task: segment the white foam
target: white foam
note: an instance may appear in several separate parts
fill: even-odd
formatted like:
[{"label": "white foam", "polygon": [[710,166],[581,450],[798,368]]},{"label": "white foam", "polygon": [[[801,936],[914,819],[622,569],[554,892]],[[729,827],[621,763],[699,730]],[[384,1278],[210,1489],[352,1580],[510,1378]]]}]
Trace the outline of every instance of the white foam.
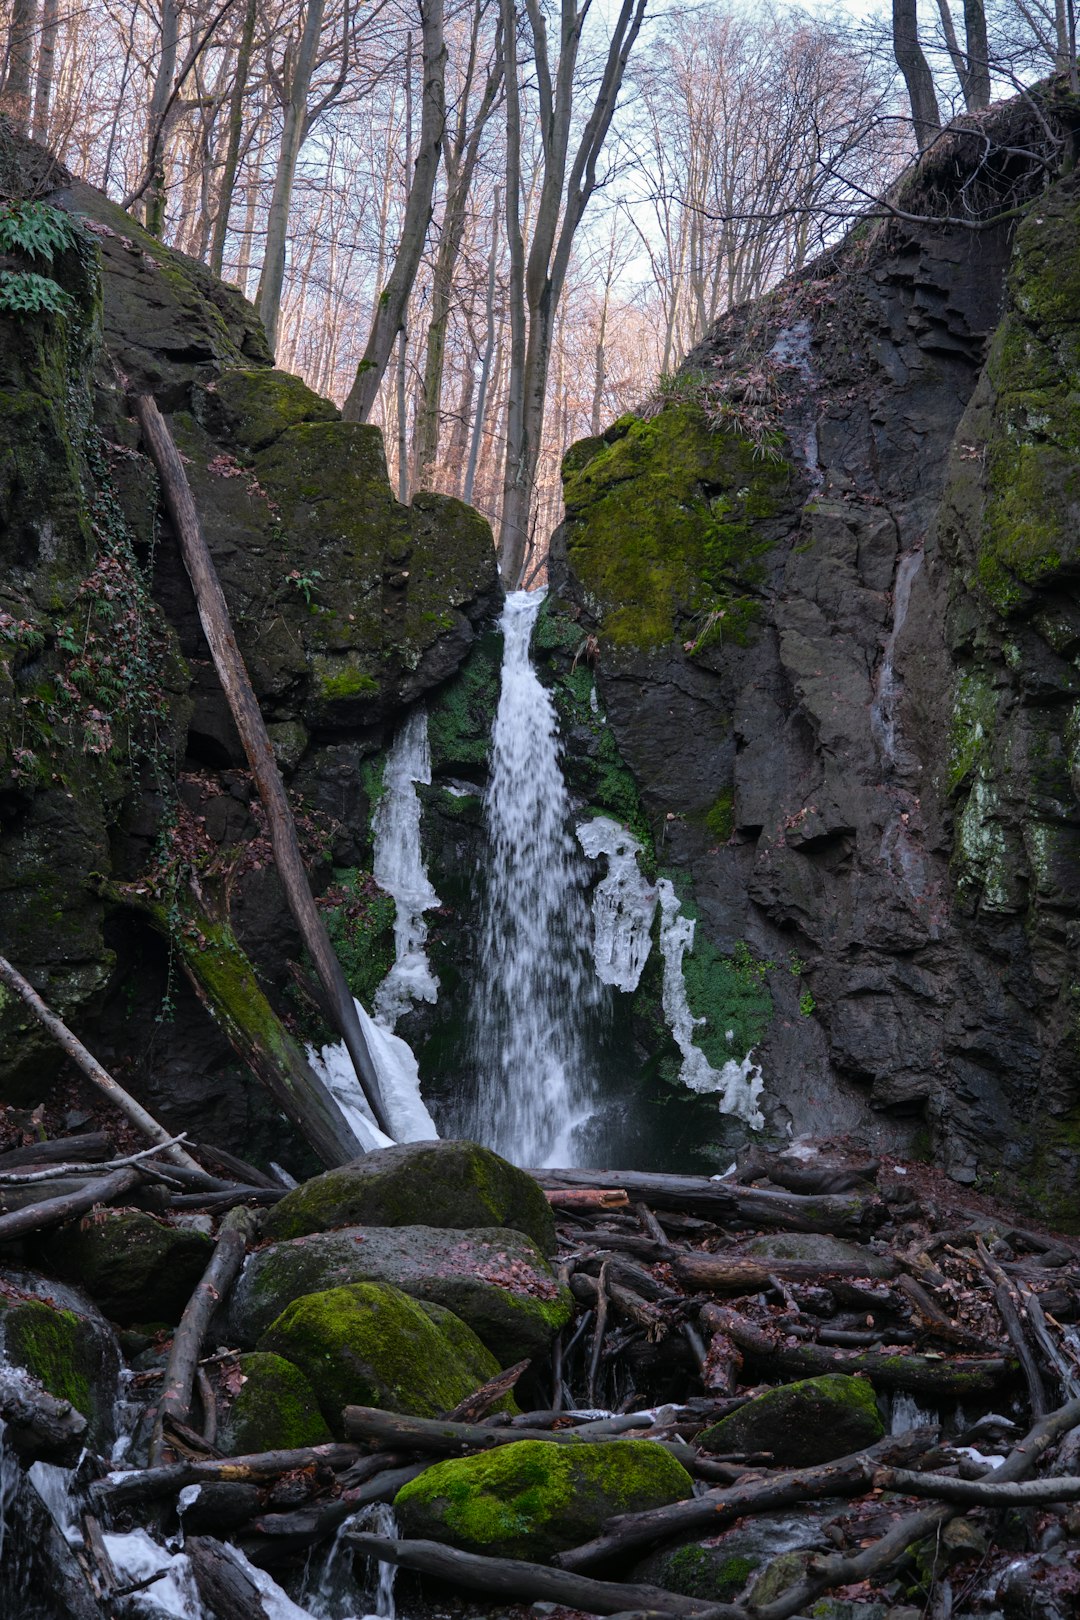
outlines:
[{"label": "white foam", "polygon": [[422,1100],[417,1061],[408,1043],[372,1019],[358,1000],[355,1007],[379,1081],[392,1136],[385,1135],[375,1123],[358,1082],[352,1062],[343,1042],[320,1050],[308,1045],[306,1053],[313,1069],[326,1084],[353,1131],[366,1149],[385,1147],[397,1142],[436,1139],[439,1134]]},{"label": "white foam", "polygon": [[384,790],[375,812],[373,872],[376,881],[395,901],[395,962],[375,994],[374,1011],[377,1021],[391,1030],[414,1002],[435,1003],[440,985],[425,951],[428,928],[423,914],[439,905],[439,898],[429,879],[421,846],[421,807],[415,784],[431,784],[431,763],[426,710],[420,705],[409,714],[387,755],[383,781]]},{"label": "white foam", "polygon": [[103,1542],[110,1561],[123,1584],[133,1584],[160,1573],[160,1577],[143,1591],[133,1594],[126,1600],[131,1612],[173,1616],[177,1620],[203,1620],[204,1614],[189,1560],[183,1553],[171,1553],[154,1541],[144,1529],[137,1529],[124,1534],[104,1533]]},{"label": "white foam", "polygon": [[637,861],[643,847],[627,829],[608,817],[597,817],[581,823],[576,829],[578,840],[588,858],[607,857],[607,871],[594,890],[592,907],[595,972],[602,982],[629,993],[636,989],[650,952],[652,924],[657,902],[656,888],[644,879]]},{"label": "white foam", "polygon": [[747,1052],[741,1061],[730,1059],[719,1069],[713,1068],[703,1051],[694,1043],[694,1031],[704,1020],[695,1018],[689,1006],[682,964],[685,953],[693,947],[695,922],[684,915],[670,879],[661,879],[657,886],[661,913],[660,945],[664,961],[662,1001],[666,1019],[682,1056],[680,1079],[688,1089],[701,1093],[717,1092],[720,1112],[741,1118],[755,1130],[764,1126],[764,1118],[756,1104],[764,1086],[760,1065],[754,1064],[752,1051]]}]

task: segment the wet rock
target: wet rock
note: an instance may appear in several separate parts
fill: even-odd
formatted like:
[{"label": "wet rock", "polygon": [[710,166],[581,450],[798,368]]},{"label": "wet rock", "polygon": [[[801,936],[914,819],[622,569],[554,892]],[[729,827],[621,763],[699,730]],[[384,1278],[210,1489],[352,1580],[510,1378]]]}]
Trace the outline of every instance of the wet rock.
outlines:
[{"label": "wet rock", "polygon": [[599,1533],[604,1523],[615,1514],[644,1511],[692,1496],[690,1475],[661,1447],[649,1441],[560,1445],[528,1440],[501,1447],[487,1454],[437,1464],[399,1491],[393,1506],[403,1536],[437,1539],[467,1551],[543,1562]]},{"label": "wet rock", "polygon": [[88,1420],[87,1441],[95,1449],[106,1452],[115,1436],[114,1412],[121,1361],[116,1335],[97,1307],[79,1291],[31,1273],[4,1270],[0,1298],[0,1354],[5,1361],[32,1374],[53,1395],[68,1402]]},{"label": "wet rock", "polygon": [[531,1240],[512,1230],[482,1229],[451,1231],[416,1225],[402,1228],[349,1227],[269,1245],[250,1256],[236,1286],[230,1308],[231,1331],[242,1345],[252,1345],[290,1302],[306,1294],[356,1282],[387,1282],[415,1297],[442,1305],[464,1321],[504,1365],[545,1352],[556,1332],[569,1320],[573,1302]]},{"label": "wet rock", "polygon": [[709,1452],[736,1453],[761,1450],[772,1452],[775,1465],[797,1467],[817,1465],[859,1450],[879,1440],[885,1432],[872,1385],[866,1380],[834,1373],[777,1387],[752,1400],[699,1436],[699,1444]]},{"label": "wet rock", "polygon": [[176,1324],[210,1258],[214,1243],[204,1234],[171,1226],[146,1213],[129,1210],[102,1210],[87,1220],[59,1228],[42,1246],[43,1255],[59,1274],[81,1284],[108,1317],[126,1325],[135,1322]]},{"label": "wet rock", "polygon": [[487,1149],[464,1141],[412,1142],[373,1152],[347,1166],[327,1172],[291,1192],[269,1212],[263,1228],[263,1236],[274,1241],[361,1223],[386,1227],[419,1225],[455,1228],[506,1226],[526,1234],[545,1255],[554,1252],[555,1232],[552,1211],[536,1180]]},{"label": "wet rock", "polygon": [[291,1361],[314,1390],[323,1417],[340,1438],[342,1409],[350,1403],[426,1417],[443,1415],[499,1371],[497,1362],[465,1325],[437,1307],[435,1312],[393,1287],[378,1283],[361,1283],[304,1295],[290,1304],[259,1338],[259,1350]]},{"label": "wet rock", "polygon": [[321,1414],[312,1386],[297,1366],[280,1355],[266,1352],[251,1352],[238,1357],[239,1371],[245,1380],[220,1427],[218,1445],[225,1456],[238,1455],[278,1449],[293,1449],[322,1443],[331,1439],[331,1433]]},{"label": "wet rock", "polygon": [[816,1512],[753,1517],[719,1537],[674,1548],[658,1550],[635,1566],[631,1579],[661,1586],[681,1594],[714,1602],[732,1602],[756,1574],[773,1559],[796,1550],[816,1547],[821,1542],[821,1528],[826,1518],[840,1509],[840,1503]]}]

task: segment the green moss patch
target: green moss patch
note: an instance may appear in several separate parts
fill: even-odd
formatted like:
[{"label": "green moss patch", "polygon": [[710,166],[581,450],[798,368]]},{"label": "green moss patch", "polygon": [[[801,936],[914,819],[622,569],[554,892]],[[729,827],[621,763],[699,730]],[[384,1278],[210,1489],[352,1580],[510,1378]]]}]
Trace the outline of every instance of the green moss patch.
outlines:
[{"label": "green moss patch", "polygon": [[[289,1306],[261,1337],[258,1349],[284,1357],[300,1369],[315,1391],[320,1410],[334,1432],[341,1435],[341,1410],[348,1404],[368,1405],[430,1418],[445,1413],[498,1371],[498,1363],[462,1322],[450,1338],[420,1304],[396,1288],[382,1283],[360,1283],[300,1297]],[[464,1358],[460,1347],[467,1342],[470,1354]]]},{"label": "green moss patch", "polygon": [[764,578],[762,560],[776,538],[762,523],[779,513],[791,472],[785,463],[759,458],[751,441],[732,431],[711,431],[696,405],[671,405],[648,421],[631,421],[617,439],[585,457],[570,455],[564,463],[569,562],[575,574],[600,606],[604,636],[620,646],[657,647],[673,639],[681,626],[696,620],[690,637],[698,651],[711,639],[745,640],[757,614],[756,594]]},{"label": "green moss patch", "polygon": [[245,1380],[231,1406],[223,1426],[220,1444],[224,1455],[242,1455],[277,1449],[291,1449],[324,1443],[333,1437],[322,1415],[312,1386],[299,1368],[279,1355],[265,1352],[253,1352],[239,1356],[239,1369]]},{"label": "green moss patch", "polygon": [[865,1379],[835,1374],[795,1382],[766,1392],[707,1430],[699,1438],[700,1445],[707,1451],[722,1452],[771,1451],[776,1466],[809,1467],[859,1450],[879,1440],[885,1432],[871,1384]]},{"label": "green moss patch", "polygon": [[437,1464],[399,1491],[393,1506],[404,1535],[437,1539],[472,1552],[544,1561],[591,1538],[615,1514],[644,1511],[690,1497],[693,1489],[689,1475],[661,1446],[647,1440],[557,1445],[541,1441],[524,1441],[501,1447],[485,1455]]},{"label": "green moss patch", "polygon": [[211,1239],[198,1231],[170,1226],[143,1211],[107,1210],[76,1224],[65,1225],[43,1245],[49,1263],[60,1275],[82,1287],[110,1318],[125,1324],[137,1321],[177,1323],[214,1249]]}]

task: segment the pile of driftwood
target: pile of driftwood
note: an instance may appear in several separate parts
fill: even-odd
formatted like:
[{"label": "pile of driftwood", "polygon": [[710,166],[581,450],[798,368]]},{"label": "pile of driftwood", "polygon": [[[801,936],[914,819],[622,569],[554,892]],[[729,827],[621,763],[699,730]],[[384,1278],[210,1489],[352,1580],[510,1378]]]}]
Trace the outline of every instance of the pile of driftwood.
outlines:
[{"label": "pile of driftwood", "polygon": [[[531,1438],[556,1443],[657,1439],[699,1480],[699,1496],[664,1508],[612,1519],[598,1536],[544,1566],[346,1529],[356,1551],[493,1599],[550,1602],[588,1612],[686,1614],[728,1620],[787,1620],[837,1588],[870,1592],[959,1515],[982,1515],[981,1569],[992,1568],[995,1529],[1004,1511],[1020,1505],[1050,1513],[1080,1498],[1080,1369],[1068,1325],[1080,1315],[1080,1250],[1073,1243],[973,1211],[941,1210],[905,1193],[902,1172],[876,1179],[878,1167],[778,1156],[748,1161],[736,1176],[719,1180],[627,1173],[536,1171],[559,1218],[558,1266],[580,1306],[547,1365],[511,1367],[440,1421],[357,1407],[344,1411],[344,1443],[226,1459],[213,1446],[213,1379],[223,1353],[204,1354],[208,1320],[236,1274],[258,1219],[253,1208],[235,1208],[223,1219],[213,1258],[183,1317],[153,1400],[149,1467],[85,1480],[84,1530],[99,1599],[118,1591],[94,1553],[100,1524],[172,1523],[184,1487],[203,1487],[183,1515],[189,1554],[207,1607],[224,1620],[262,1620],[261,1595],[221,1538],[226,1532],[254,1563],[275,1567],[329,1539],[369,1504],[388,1501],[432,1462]],[[950,1415],[962,1399],[980,1449],[963,1448],[934,1422],[815,1467],[781,1468],[766,1451],[717,1456],[695,1444],[702,1431],[770,1386],[823,1373],[866,1377],[883,1397],[898,1390]],[[762,1606],[718,1604],[615,1578],[653,1548],[719,1535],[735,1521],[826,1497],[873,1502],[873,1534],[809,1560],[796,1583]],[[761,1234],[818,1234],[819,1258],[763,1256]],[[100,1192],[114,1175],[173,1177],[169,1160],[136,1156],[135,1162],[96,1164]],[[166,1193],[168,1199],[236,1202],[245,1192],[242,1181]],[[0,1407],[29,1434],[36,1420],[23,1388],[0,1391]],[[936,1613],[962,1613],[951,1586],[963,1567],[941,1580]],[[535,1408],[513,1417],[493,1411],[512,1387]],[[248,1184],[249,1207],[275,1191]],[[70,1169],[71,1142],[49,1148]],[[37,1414],[44,1431],[59,1420],[55,1411]]]}]

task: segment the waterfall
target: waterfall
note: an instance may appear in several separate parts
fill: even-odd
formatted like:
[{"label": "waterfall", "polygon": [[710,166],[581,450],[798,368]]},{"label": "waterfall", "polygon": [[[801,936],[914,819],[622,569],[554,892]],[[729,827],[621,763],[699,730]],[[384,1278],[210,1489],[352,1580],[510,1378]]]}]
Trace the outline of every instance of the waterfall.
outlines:
[{"label": "waterfall", "polygon": [[421,807],[415,783],[431,783],[431,764],[426,710],[420,705],[409,714],[388,753],[384,774],[384,791],[375,813],[373,874],[378,885],[395,900],[395,963],[377,991],[373,1009],[378,1022],[390,1031],[414,1001],[436,1002],[439,985],[424,949],[428,930],[423,914],[440,903],[426,871],[421,848]]},{"label": "waterfall", "polygon": [[592,930],[583,892],[581,864],[569,826],[570,805],[562,774],[555,709],[528,660],[531,634],[544,593],[515,592],[507,598],[500,624],[504,639],[501,693],[494,729],[485,816],[489,852],[487,885],[483,905],[478,980],[471,1010],[471,1042],[477,1077],[476,1098],[467,1111],[465,1133],[521,1165],[576,1164],[574,1132],[591,1114],[595,1083],[587,1063],[586,1025],[601,993],[589,951]]},{"label": "waterfall", "polygon": [[894,658],[896,643],[906,621],[913,581],[922,564],[923,553],[920,549],[902,553],[897,566],[893,594],[893,619],[890,632],[886,640],[871,710],[871,726],[887,766],[895,766],[898,761],[898,736],[897,715],[902,689],[895,672]]}]

